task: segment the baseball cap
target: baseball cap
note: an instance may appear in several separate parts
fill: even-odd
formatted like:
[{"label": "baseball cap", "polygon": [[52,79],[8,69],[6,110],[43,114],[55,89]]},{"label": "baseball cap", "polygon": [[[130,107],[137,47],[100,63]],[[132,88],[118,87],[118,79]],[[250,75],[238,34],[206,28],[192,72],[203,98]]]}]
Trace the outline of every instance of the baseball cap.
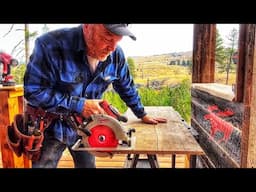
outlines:
[{"label": "baseball cap", "polygon": [[134,34],[128,29],[128,24],[103,24],[108,30],[115,34],[123,36],[129,36],[131,39],[136,40],[136,38]]}]

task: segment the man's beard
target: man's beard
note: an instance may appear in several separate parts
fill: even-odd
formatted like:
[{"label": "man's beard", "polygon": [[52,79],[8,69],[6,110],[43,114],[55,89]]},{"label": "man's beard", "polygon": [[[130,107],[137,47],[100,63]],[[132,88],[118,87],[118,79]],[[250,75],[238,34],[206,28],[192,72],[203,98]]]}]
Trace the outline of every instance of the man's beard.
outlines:
[{"label": "man's beard", "polygon": [[96,52],[98,51],[94,50],[89,51],[91,50],[89,50],[87,55],[89,55],[91,57],[96,59],[100,61],[105,61],[110,54],[111,53],[105,54],[100,54]]}]

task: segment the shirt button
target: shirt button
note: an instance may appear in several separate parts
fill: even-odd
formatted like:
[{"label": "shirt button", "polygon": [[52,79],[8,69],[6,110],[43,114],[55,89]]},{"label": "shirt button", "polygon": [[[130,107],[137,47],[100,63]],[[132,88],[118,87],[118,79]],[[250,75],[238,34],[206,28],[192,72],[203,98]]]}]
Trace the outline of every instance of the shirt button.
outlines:
[{"label": "shirt button", "polygon": [[78,82],[82,82],[83,80],[83,76],[81,74],[79,75],[76,77],[75,76],[75,81]]}]

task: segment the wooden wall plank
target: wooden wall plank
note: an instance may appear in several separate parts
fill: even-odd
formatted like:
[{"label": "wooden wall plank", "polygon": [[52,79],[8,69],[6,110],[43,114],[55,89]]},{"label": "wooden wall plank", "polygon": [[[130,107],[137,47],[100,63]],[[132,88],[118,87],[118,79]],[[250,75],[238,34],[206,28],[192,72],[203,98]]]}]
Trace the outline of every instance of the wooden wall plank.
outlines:
[{"label": "wooden wall plank", "polygon": [[256,96],[255,91],[255,87],[256,55],[256,50],[255,44],[256,38],[256,24],[248,24],[246,25],[241,25],[244,29],[245,33],[244,43],[244,47],[240,47],[239,50],[244,49],[245,54],[243,60],[245,65],[244,69],[244,83],[244,87],[243,94],[244,92],[243,98],[243,102],[245,106],[245,110],[243,122],[242,143],[242,147],[241,152],[242,160],[241,167],[256,167],[256,145],[255,138],[256,134],[255,117],[255,100]]},{"label": "wooden wall plank", "polygon": [[234,92],[232,90],[232,86],[228,85],[221,84],[217,83],[193,83],[192,86],[192,88],[206,92],[216,97],[220,97],[221,98],[229,101],[233,101],[235,96]]},{"label": "wooden wall plank", "polygon": [[236,102],[243,102],[244,90],[245,83],[244,85],[245,79],[245,57],[246,51],[245,46],[247,27],[244,25],[240,25],[239,31],[238,52],[238,62],[236,72],[236,83],[235,88],[236,92],[235,99]]},{"label": "wooden wall plank", "polygon": [[248,144],[248,158],[246,166],[247,167],[252,168],[250,167],[256,168],[256,120],[256,88],[255,84],[256,80],[256,25],[254,24],[255,25],[250,25],[251,37],[251,52],[252,54],[250,58],[251,68],[250,68],[246,70],[250,70],[251,73],[248,74],[251,75],[251,84],[249,84],[250,88],[250,113],[249,134],[248,139],[249,137]]},{"label": "wooden wall plank", "polygon": [[[198,89],[192,88],[191,90],[192,100],[193,100],[201,104],[203,109],[204,107],[206,110],[208,106],[218,105],[217,106],[220,111],[231,110],[233,113],[234,114],[229,117],[225,117],[225,120],[228,122],[232,123],[234,127],[238,128],[241,130],[242,129],[242,125],[244,112],[244,105],[241,103],[237,103],[229,101],[219,97],[214,96],[208,93],[209,92],[202,91]],[[195,110],[192,106],[192,111]]]},{"label": "wooden wall plank", "polygon": [[195,83],[209,83],[214,82],[215,64],[215,56],[216,34],[216,24],[194,24],[194,30],[193,51],[193,55],[192,76],[192,82]]},{"label": "wooden wall plank", "polygon": [[[240,163],[241,132],[240,130],[230,124],[226,127],[221,128],[222,125],[217,123],[214,128],[210,121],[204,118],[209,112],[202,107],[201,105],[194,101],[193,102],[193,107],[196,108],[193,112],[192,119],[198,123],[203,130],[199,132],[204,131],[202,136],[201,134],[200,136],[204,143],[205,141],[212,143],[213,148],[209,147],[208,148],[206,152],[211,153],[216,150],[218,150],[215,148],[221,148],[225,153],[229,154],[229,158],[231,158],[238,163]],[[226,124],[226,122],[221,120],[221,123]]]},{"label": "wooden wall plank", "polygon": [[205,91],[192,87],[191,91],[192,97],[192,127],[196,129],[199,134],[199,142],[212,162],[213,162],[216,167],[239,167],[241,162],[241,131],[242,127],[243,113],[244,109],[242,103],[235,103],[211,94]]},{"label": "wooden wall plank", "polygon": [[229,154],[225,152],[221,146],[216,143],[209,140],[209,136],[208,134],[200,124],[194,119],[192,119],[191,124],[192,127],[196,129],[196,130],[199,134],[198,141],[205,152],[208,158],[209,158],[216,168],[238,168],[240,165],[231,158]]}]

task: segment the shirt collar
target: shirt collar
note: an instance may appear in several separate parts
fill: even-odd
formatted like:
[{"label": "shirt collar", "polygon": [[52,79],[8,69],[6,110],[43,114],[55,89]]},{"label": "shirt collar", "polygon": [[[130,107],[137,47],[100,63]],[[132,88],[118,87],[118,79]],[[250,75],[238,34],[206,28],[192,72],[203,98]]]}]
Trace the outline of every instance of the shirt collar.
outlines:
[{"label": "shirt collar", "polygon": [[85,39],[84,41],[83,30],[82,26],[81,24],[78,28],[78,38],[77,49],[76,47],[77,51],[81,51],[85,52],[86,50]]}]

